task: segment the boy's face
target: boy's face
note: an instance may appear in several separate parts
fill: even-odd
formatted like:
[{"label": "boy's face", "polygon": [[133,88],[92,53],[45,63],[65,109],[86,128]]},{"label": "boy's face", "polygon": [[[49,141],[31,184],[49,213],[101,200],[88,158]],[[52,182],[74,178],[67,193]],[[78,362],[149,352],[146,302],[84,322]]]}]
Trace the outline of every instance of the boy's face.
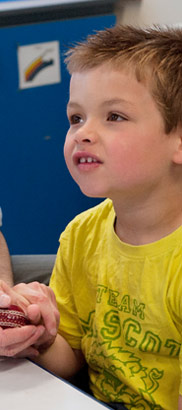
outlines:
[{"label": "boy's face", "polygon": [[84,194],[95,197],[108,197],[114,199],[134,198],[164,188],[168,189],[168,184],[171,180],[171,174],[173,167],[173,155],[176,141],[173,135],[165,135],[163,119],[147,87],[137,81],[135,77],[131,72],[113,70],[105,64],[97,68],[72,74],[70,89],[70,97],[68,105],[68,115],[70,126],[66,138],[64,150],[66,163],[72,176]]}]

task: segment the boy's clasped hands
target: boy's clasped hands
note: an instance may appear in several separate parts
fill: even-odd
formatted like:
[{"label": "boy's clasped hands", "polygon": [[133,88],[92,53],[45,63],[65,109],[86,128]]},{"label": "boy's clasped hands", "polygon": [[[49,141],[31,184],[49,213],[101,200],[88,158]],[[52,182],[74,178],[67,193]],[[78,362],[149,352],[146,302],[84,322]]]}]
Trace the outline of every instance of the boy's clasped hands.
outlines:
[{"label": "boy's clasped hands", "polygon": [[29,284],[25,284],[21,283],[11,288],[5,282],[0,280],[0,309],[8,308],[12,305],[20,307],[23,311],[25,315],[30,322],[30,324],[21,327],[7,328],[2,328],[0,325],[0,356],[13,357],[35,357],[39,355],[39,349],[44,350],[53,343],[56,336],[59,323],[59,319],[60,315],[57,306],[55,296],[51,288],[43,284],[37,282],[33,282]]}]

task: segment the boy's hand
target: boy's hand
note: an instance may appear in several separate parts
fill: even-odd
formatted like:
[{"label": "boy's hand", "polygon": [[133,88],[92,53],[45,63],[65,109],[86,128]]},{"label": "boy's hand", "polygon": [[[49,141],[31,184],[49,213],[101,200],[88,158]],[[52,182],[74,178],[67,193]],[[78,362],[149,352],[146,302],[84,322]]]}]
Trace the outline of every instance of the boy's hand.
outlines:
[{"label": "boy's hand", "polygon": [[[32,324],[36,325],[42,323],[45,327],[45,331],[41,338],[38,339],[34,345],[35,348],[41,352],[46,349],[54,342],[59,324],[60,316],[57,306],[56,299],[54,293],[51,288],[43,284],[37,282],[33,282],[27,285],[23,283],[15,286],[14,290],[25,297],[31,304],[27,308],[27,314]],[[27,352],[23,352],[24,354],[28,355]]]},{"label": "boy's hand", "polygon": [[25,284],[21,283],[13,287],[13,289],[17,294],[26,299],[29,303],[26,309],[28,317],[32,323],[36,325],[40,323],[40,322],[44,325],[46,329],[49,334],[55,337],[56,336],[59,323],[60,315],[57,306],[56,299],[54,293],[51,288],[45,285],[38,282],[31,282],[33,283]]}]

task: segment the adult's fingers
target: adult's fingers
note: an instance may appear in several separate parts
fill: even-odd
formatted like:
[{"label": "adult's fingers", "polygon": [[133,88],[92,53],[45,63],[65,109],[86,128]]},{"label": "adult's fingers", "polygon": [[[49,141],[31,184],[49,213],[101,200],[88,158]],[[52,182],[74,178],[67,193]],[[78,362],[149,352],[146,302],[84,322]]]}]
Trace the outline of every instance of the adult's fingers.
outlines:
[{"label": "adult's fingers", "polygon": [[26,298],[22,297],[24,296],[20,294],[17,294],[14,290],[14,288],[7,285],[5,281],[0,280],[0,307],[2,307],[2,308],[10,306],[12,304],[14,304],[20,306],[24,312],[25,314],[26,312],[26,308],[29,304],[29,303]]},{"label": "adult's fingers", "polygon": [[24,326],[20,328],[16,328],[4,329],[0,328],[0,356],[3,356],[12,357],[30,347],[37,342],[39,338],[43,335],[45,329],[44,327],[40,325],[36,327],[32,325],[27,325],[29,326]]},{"label": "adult's fingers", "polygon": [[9,306],[10,306],[11,302],[11,297],[3,292],[4,291],[0,290],[0,308],[5,308]]},{"label": "adult's fingers", "polygon": [[5,308],[3,307],[8,307],[11,303],[11,298],[9,294],[10,288],[4,281],[0,280],[0,307]]}]

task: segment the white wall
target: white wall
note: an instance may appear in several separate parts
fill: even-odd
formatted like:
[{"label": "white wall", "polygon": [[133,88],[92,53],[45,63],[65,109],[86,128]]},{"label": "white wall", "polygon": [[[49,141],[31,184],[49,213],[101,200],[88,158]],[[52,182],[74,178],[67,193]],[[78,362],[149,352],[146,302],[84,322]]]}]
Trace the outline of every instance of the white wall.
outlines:
[{"label": "white wall", "polygon": [[120,0],[117,14],[118,16],[118,22],[124,24],[133,24],[143,26],[143,25],[160,24],[167,24],[182,23],[182,0],[128,0],[124,2]]}]

